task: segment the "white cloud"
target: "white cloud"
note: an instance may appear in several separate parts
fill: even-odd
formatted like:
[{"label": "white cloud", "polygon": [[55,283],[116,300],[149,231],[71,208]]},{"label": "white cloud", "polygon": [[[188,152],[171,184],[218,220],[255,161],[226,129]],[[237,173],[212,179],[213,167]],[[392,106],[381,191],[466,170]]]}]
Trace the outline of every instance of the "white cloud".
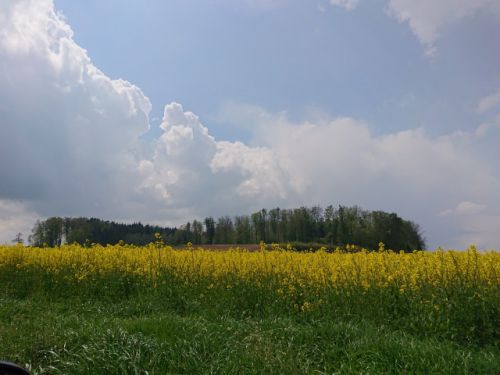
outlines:
[{"label": "white cloud", "polygon": [[347,10],[352,10],[356,8],[358,4],[359,0],[330,0],[330,3],[333,5],[342,7],[346,9]]},{"label": "white cloud", "polygon": [[[7,201],[22,199],[26,208],[43,217],[55,215],[81,216],[96,216],[112,219],[178,223],[196,215],[236,213],[269,204],[271,198],[286,196],[286,184],[279,179],[280,171],[274,172],[272,153],[268,150],[251,148],[240,143],[216,142],[193,113],[184,111],[180,103],[167,104],[161,127],[164,132],[154,144],[143,143],[139,138],[149,127],[148,115],[152,105],[139,88],[123,80],[112,80],[94,66],[86,52],[74,42],[71,29],[54,9],[52,1],[2,1],[0,11],[2,26],[0,35],[0,171],[2,178],[0,185],[0,199]],[[232,162],[225,161],[224,157],[235,157]],[[10,239],[14,233],[4,235]],[[276,194],[272,191],[279,186]]]},{"label": "white cloud", "polygon": [[165,107],[164,117],[161,127],[164,131],[156,143],[153,160],[142,160],[140,168],[143,172],[144,180],[140,187],[144,193],[151,195],[174,215],[185,215],[187,207],[193,215],[223,214],[245,212],[250,208],[257,209],[273,201],[286,199],[288,191],[286,174],[281,166],[277,164],[277,159],[270,149],[262,147],[250,147],[240,142],[217,141],[209,134],[208,130],[192,112],[185,112],[179,103],[171,103]]},{"label": "white cloud", "polygon": [[435,42],[439,37],[441,32],[451,25],[456,23],[482,9],[488,10],[492,10],[500,15],[500,2],[493,0],[441,0],[437,1],[433,0],[388,0],[388,13],[402,23],[407,22],[412,31],[426,48],[426,53],[432,56],[436,51]]},{"label": "white cloud", "polygon": [[90,214],[100,209],[106,216],[115,210],[116,201],[124,199],[126,182],[138,178],[131,171],[136,162],[134,153],[142,147],[137,137],[148,129],[148,115],[151,105],[140,89],[124,80],[112,80],[93,65],[86,52],[74,42],[72,30],[54,10],[51,1],[3,1],[0,6],[2,25],[0,36],[0,170],[2,177],[0,188],[0,198],[29,200],[40,215],[63,214]]},{"label": "white cloud", "polygon": [[[256,129],[254,143],[273,151],[280,165],[289,175],[290,203],[299,202],[303,204],[326,204],[330,203],[357,204],[369,209],[380,209],[396,212],[423,225],[431,246],[446,244],[463,248],[470,243],[464,235],[465,219],[451,222],[439,213],[461,201],[469,200],[487,205],[491,208],[500,208],[500,198],[497,193],[500,188],[500,172],[493,159],[482,156],[485,149],[498,156],[495,144],[486,143],[474,133],[457,136],[431,137],[421,128],[377,136],[373,135],[368,124],[351,118],[339,118],[328,121],[313,123],[291,123],[284,114],[266,114],[260,109],[255,109],[253,121],[250,108],[245,105],[239,115],[236,109],[225,111],[245,122],[254,122]],[[500,246],[493,233],[483,233],[492,246]],[[480,206],[474,206],[476,213],[485,223],[491,215],[479,211]],[[473,211],[471,204],[464,203],[458,206],[458,212]],[[486,228],[494,227],[493,223],[489,223]]]},{"label": "white cloud", "polygon": [[286,171],[279,164],[279,158],[271,149],[263,147],[249,147],[240,142],[218,142],[217,147],[217,152],[209,165],[218,176],[223,176],[229,173],[235,173],[242,176],[242,180],[237,186],[235,191],[238,195],[249,197],[255,199],[259,197],[276,198],[286,199],[288,194],[288,177]]},{"label": "white cloud", "polygon": [[459,203],[456,207],[444,210],[440,214],[441,216],[456,215],[468,215],[481,213],[486,207],[486,205],[472,202],[468,201],[464,201]]},{"label": "white cloud", "polygon": [[[479,10],[485,10],[490,11],[500,17],[500,2],[495,0],[419,0],[387,0],[387,13],[401,23],[407,23],[409,27],[425,48],[426,54],[432,57],[436,52],[436,48],[435,44],[442,32],[451,26],[472,15]],[[358,6],[359,0],[329,0],[332,5],[339,6],[349,10],[353,10]]]},{"label": "white cloud", "polygon": [[500,104],[500,89],[495,92],[491,94],[480,99],[480,100],[477,107],[478,112],[483,113],[495,108],[499,106]]}]

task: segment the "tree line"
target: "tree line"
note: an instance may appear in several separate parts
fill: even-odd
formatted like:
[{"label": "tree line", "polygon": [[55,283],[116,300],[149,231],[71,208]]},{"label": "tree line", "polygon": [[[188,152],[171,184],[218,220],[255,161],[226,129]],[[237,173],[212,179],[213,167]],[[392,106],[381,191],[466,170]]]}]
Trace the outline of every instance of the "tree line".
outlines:
[{"label": "tree line", "polygon": [[408,251],[425,248],[425,242],[418,225],[410,221],[400,218],[397,214],[380,211],[367,211],[355,206],[350,207],[329,205],[324,209],[318,206],[287,209],[274,208],[270,210],[263,209],[252,214],[232,217],[224,216],[217,218],[207,217],[203,220],[194,220],[178,227],[164,227],[139,223],[125,224],[93,218],[70,218],[52,217],[36,223],[29,239],[30,244],[34,246],[59,246],[64,243],[78,243],[83,245],[93,243],[104,244],[116,244],[120,242],[136,245],[144,245],[155,241],[155,233],[159,233],[165,243],[173,245],[182,245],[189,242],[195,245],[212,244],[249,244],[263,241],[267,243],[283,243],[321,244],[332,247],[350,244],[370,249],[377,249],[380,242],[384,243],[387,248]]}]

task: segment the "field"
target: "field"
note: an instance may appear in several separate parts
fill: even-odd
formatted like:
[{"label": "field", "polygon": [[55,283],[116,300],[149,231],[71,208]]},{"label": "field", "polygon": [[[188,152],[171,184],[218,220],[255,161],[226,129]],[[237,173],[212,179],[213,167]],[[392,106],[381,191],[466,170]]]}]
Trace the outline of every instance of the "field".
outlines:
[{"label": "field", "polygon": [[403,373],[500,374],[500,252],[478,252],[473,246],[466,251],[447,251],[403,253],[389,251],[345,253],[320,251],[312,253],[291,252],[274,246],[272,250],[248,251],[237,249],[214,251],[191,248],[175,250],[158,242],[145,247],[64,245],[60,248],[26,248],[22,246],[0,246],[0,359],[9,360],[28,367],[33,374],[159,374],[173,373],[194,374],[260,374]]}]

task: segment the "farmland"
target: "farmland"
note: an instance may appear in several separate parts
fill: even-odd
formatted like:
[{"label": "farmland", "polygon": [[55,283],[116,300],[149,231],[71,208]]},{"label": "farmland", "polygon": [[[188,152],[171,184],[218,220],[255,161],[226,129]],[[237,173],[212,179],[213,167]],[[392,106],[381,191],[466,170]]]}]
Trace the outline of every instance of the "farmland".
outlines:
[{"label": "farmland", "polygon": [[108,374],[137,373],[291,373],[498,373],[500,368],[499,328],[500,324],[500,252],[478,252],[473,246],[465,251],[448,251],[402,253],[387,250],[382,246],[376,252],[294,252],[274,246],[269,250],[246,251],[238,248],[222,251],[209,251],[201,248],[171,249],[159,240],[147,246],[92,246],[66,245],[56,248],[0,247],[0,358],[23,364],[36,374],[83,374],[99,372]]}]

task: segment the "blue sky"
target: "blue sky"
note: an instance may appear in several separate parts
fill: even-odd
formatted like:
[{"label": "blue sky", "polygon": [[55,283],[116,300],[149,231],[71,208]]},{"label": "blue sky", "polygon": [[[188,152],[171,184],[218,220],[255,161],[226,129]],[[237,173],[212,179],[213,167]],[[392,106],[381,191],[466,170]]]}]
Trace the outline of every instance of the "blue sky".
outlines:
[{"label": "blue sky", "polygon": [[264,7],[240,1],[127,1],[126,6],[120,1],[73,1],[57,0],[56,7],[63,12],[75,33],[75,42],[87,49],[95,65],[114,78],[125,78],[140,87],[153,102],[152,117],[161,118],[165,101],[179,101],[210,123],[211,131],[217,138],[236,139],[246,136],[238,130],[238,121],[225,121],[216,115],[226,103],[250,103],[274,112],[286,111],[292,120],[305,120],[312,109],[324,111],[333,116],[350,116],[370,121],[377,133],[423,126],[434,134],[443,134],[456,129],[471,130],[482,119],[474,111],[478,98],[488,94],[500,86],[500,50],[494,36],[498,31],[498,20],[484,9],[445,30],[436,43],[438,50],[433,58],[426,57],[423,46],[408,26],[387,15],[385,1],[362,1],[355,10],[347,11],[341,7],[330,6],[326,1],[285,1]]},{"label": "blue sky", "polygon": [[438,246],[464,248],[472,242],[482,247],[499,247],[500,217],[500,50],[497,37],[500,32],[500,3],[492,0],[419,0],[317,0],[222,0],[132,1],[6,0],[0,4],[0,175],[0,242],[9,241],[19,231],[27,234],[36,219],[52,216],[93,216],[122,221],[137,221],[173,225],[208,215],[245,214],[264,207],[295,207],[300,205],[357,204],[367,209],[393,211],[420,224],[431,248]]}]

